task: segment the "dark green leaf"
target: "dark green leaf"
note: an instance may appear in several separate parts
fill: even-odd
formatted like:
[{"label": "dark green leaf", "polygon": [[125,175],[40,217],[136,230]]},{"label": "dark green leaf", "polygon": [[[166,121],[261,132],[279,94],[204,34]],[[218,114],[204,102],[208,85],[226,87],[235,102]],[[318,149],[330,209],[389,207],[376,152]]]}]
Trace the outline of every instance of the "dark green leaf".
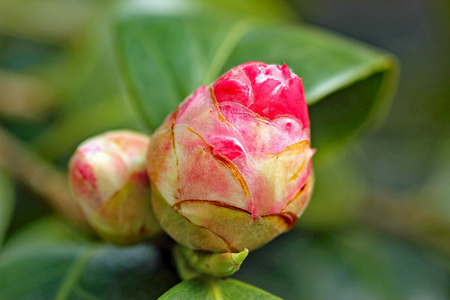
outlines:
[{"label": "dark green leaf", "polygon": [[54,218],[46,218],[20,232],[7,243],[5,250],[0,256],[0,299],[28,299],[32,300],[63,299],[155,299],[177,283],[178,279],[171,267],[163,263],[159,251],[149,244],[142,244],[125,248],[104,244],[95,243],[72,229],[65,223]]},{"label": "dark green leaf", "polygon": [[252,286],[236,280],[230,279],[220,279],[209,277],[198,277],[187,281],[184,281],[167,292],[161,297],[158,299],[163,300],[170,300],[174,299],[181,300],[185,299],[188,300],[232,300],[236,299],[259,300],[274,300],[281,299],[264,291]]},{"label": "dark green leaf", "polygon": [[122,74],[136,108],[150,129],[154,130],[179,102],[199,86],[212,83],[220,74],[237,65],[249,61],[259,60],[268,63],[281,64],[285,62],[303,79],[307,101],[312,106],[310,111],[314,146],[318,148],[320,153],[327,153],[331,146],[340,145],[348,141],[358,133],[385,115],[389,101],[388,95],[394,83],[395,63],[391,56],[355,42],[305,25],[295,26],[254,23],[230,18],[226,21],[216,18],[212,19],[201,15],[194,16],[135,16],[126,18],[118,24],[116,37]]},{"label": "dark green leaf", "polygon": [[5,174],[0,169],[0,249],[2,246],[3,242],[7,229],[8,231],[10,221],[14,210],[15,197],[14,196],[14,188],[13,183],[6,174]]}]

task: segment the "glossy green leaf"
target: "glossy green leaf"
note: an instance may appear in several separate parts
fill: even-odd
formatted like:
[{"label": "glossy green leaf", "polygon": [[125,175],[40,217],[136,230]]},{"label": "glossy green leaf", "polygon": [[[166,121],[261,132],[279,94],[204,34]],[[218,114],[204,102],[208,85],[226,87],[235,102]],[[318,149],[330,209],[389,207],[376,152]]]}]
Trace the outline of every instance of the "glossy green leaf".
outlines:
[{"label": "glossy green leaf", "polygon": [[0,299],[16,300],[31,299],[36,300],[61,299],[155,299],[161,295],[178,282],[173,269],[162,261],[159,251],[148,243],[124,248],[94,242],[75,231],[62,221],[52,217],[43,219],[17,233],[6,246],[4,251],[0,256]]},{"label": "glossy green leaf", "polygon": [[154,130],[170,112],[174,110],[177,104],[201,85],[210,84],[221,74],[233,67],[244,62],[257,60],[279,64],[286,62],[293,71],[303,78],[307,102],[311,106],[310,110],[313,141],[315,147],[319,148],[318,155],[350,141],[356,134],[384,116],[389,105],[389,94],[395,83],[395,61],[390,55],[342,37],[305,25],[298,26],[267,24],[230,18],[226,20],[199,15],[193,16],[166,16],[143,15],[124,18],[117,26],[116,39],[122,74],[134,105],[149,129]]},{"label": "glossy green leaf", "polygon": [[355,230],[340,234],[317,236],[302,233],[294,229],[290,232],[277,238],[262,248],[250,254],[243,268],[233,276],[287,299],[304,300],[328,299],[345,300],[349,299],[370,300],[381,300],[414,299],[419,296],[425,299],[448,299],[450,295],[448,289],[448,274],[446,268],[435,261],[425,254],[405,243],[377,235],[367,230]]},{"label": "glossy green leaf", "polygon": [[0,247],[1,249],[5,236],[7,229],[8,231],[10,221],[13,215],[15,199],[14,194],[14,188],[13,183],[7,175],[0,170]]},{"label": "glossy green leaf", "polygon": [[245,283],[231,279],[220,279],[209,277],[198,277],[181,283],[180,283],[164,294],[159,300],[170,300],[174,299],[181,300],[185,299],[188,300],[232,300],[237,299],[260,300],[275,300],[280,298]]}]

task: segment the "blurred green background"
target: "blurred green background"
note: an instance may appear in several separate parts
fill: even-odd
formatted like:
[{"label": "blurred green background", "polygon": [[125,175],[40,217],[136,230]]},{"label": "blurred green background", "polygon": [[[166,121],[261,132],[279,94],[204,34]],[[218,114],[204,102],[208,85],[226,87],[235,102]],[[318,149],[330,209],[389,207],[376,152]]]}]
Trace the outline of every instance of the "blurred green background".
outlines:
[{"label": "blurred green background", "polygon": [[[294,230],[251,254],[235,277],[286,299],[450,299],[450,4],[447,0],[336,1],[314,0],[269,1],[243,0],[224,1],[140,0],[140,4],[156,14],[186,13],[193,7],[208,12],[243,16],[316,25],[388,51],[398,57],[401,67],[398,90],[390,112],[382,126],[366,134],[355,143],[348,145],[316,169],[318,187],[310,205]],[[70,235],[71,229],[63,230],[50,216],[54,210],[66,212],[75,224],[80,222],[76,207],[72,206],[64,178],[67,161],[78,144],[90,136],[111,129],[127,128],[149,132],[135,112],[126,94],[117,69],[113,41],[109,34],[109,22],[124,3],[104,0],[0,0],[0,167],[0,246],[5,239],[5,253],[0,253],[0,300],[4,288],[13,286],[4,280],[12,269],[5,262],[9,257],[8,249],[16,244],[26,249],[27,228],[42,217],[46,217],[41,225],[60,237]],[[137,245],[115,256],[116,249],[106,249],[103,257],[123,257],[123,262],[136,257],[148,263],[145,249]],[[165,272],[162,277],[170,288],[177,280],[166,254],[155,255],[165,263],[154,268],[152,272]],[[47,299],[38,292],[32,295],[16,293],[10,287],[10,299]],[[28,269],[24,267],[15,273],[19,280]],[[92,299],[79,293],[69,299]],[[81,285],[97,280],[83,276]],[[116,299],[105,293],[98,299]],[[49,288],[36,284],[34,290]],[[95,268],[94,262],[87,267]]]}]

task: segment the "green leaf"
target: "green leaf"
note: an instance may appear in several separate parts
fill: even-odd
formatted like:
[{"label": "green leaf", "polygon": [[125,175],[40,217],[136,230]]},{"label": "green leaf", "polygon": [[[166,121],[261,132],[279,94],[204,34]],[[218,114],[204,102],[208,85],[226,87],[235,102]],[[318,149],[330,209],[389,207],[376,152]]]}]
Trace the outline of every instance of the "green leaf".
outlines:
[{"label": "green leaf", "polygon": [[178,282],[174,270],[168,265],[164,263],[158,250],[149,244],[142,244],[125,248],[113,246],[108,244],[95,243],[72,229],[62,221],[53,217],[42,219],[22,230],[6,245],[5,250],[0,256],[0,299],[31,299],[36,300],[43,299],[105,299],[155,299]]},{"label": "green leaf", "polygon": [[303,79],[307,101],[310,106],[313,145],[319,149],[318,156],[353,139],[356,135],[383,118],[389,106],[389,96],[395,83],[395,60],[389,55],[356,42],[306,25],[297,26],[259,23],[230,18],[226,20],[199,15],[191,16],[167,16],[143,15],[124,18],[117,26],[116,41],[122,74],[134,105],[149,129],[155,130],[168,114],[174,110],[177,104],[201,85],[210,84],[220,75],[236,65],[249,61],[259,60],[267,63],[286,64]]},{"label": "green leaf", "polygon": [[14,188],[13,183],[9,177],[0,170],[0,248],[1,248],[7,231],[9,227],[9,224],[13,214],[15,205]]},{"label": "green leaf", "polygon": [[263,300],[274,300],[279,298],[255,287],[233,279],[218,279],[210,277],[199,277],[180,283],[160,297],[159,300],[169,300],[174,299],[181,300],[185,299],[188,300],[223,300],[246,299],[250,300],[254,299]]},{"label": "green leaf", "polygon": [[10,251],[14,253],[15,249],[25,248],[30,245],[35,246],[45,246],[54,244],[75,245],[81,245],[91,243],[92,239],[78,231],[59,217],[51,216],[47,216],[39,219],[39,220],[24,226],[17,230],[14,235],[9,238],[7,243],[5,246],[5,252]]},{"label": "green leaf", "polygon": [[110,130],[125,128],[129,129],[138,130],[139,126],[133,122],[133,116],[123,99],[124,98],[110,98],[95,102],[81,110],[72,113],[66,116],[58,122],[56,122],[43,132],[35,139],[34,146],[47,158],[53,159],[59,158],[64,154],[66,154],[84,140],[94,135]]}]

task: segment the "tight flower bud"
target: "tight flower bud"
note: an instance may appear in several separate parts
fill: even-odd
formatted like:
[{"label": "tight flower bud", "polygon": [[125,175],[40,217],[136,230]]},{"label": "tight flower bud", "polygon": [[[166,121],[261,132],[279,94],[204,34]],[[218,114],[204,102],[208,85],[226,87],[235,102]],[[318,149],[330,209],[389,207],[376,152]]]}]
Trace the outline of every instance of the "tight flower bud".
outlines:
[{"label": "tight flower bud", "polygon": [[105,239],[117,244],[132,244],[148,238],[159,232],[160,228],[152,209],[150,198],[151,189],[145,163],[145,154],[150,141],[150,137],[130,131],[116,131],[102,134],[87,140],[79,146],[69,162],[69,181],[73,196],[80,205],[92,227]]},{"label": "tight flower bud", "polygon": [[200,87],[179,106],[153,135],[148,152],[148,173],[152,183],[152,201],[156,215],[163,229],[178,242],[190,248],[219,252],[240,252],[246,248],[250,250],[260,247],[281,233],[290,229],[306,207],[311,195],[314,180],[311,170],[311,161],[314,151],[310,147],[310,130],[308,113],[301,79],[291,72],[287,66],[268,65],[260,62],[250,62],[234,68],[225,74],[208,87]]}]

